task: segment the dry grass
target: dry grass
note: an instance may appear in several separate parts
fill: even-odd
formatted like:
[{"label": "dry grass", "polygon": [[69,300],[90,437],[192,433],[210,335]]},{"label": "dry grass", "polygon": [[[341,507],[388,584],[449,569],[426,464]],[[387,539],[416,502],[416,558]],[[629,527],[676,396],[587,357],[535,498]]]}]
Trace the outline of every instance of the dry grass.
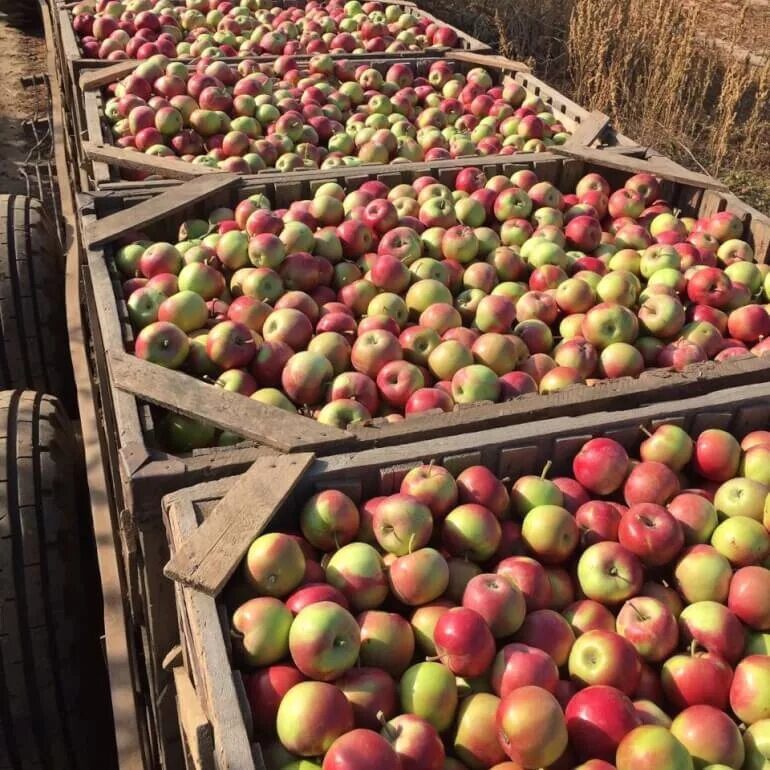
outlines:
[{"label": "dry grass", "polygon": [[734,0],[731,14],[723,15],[721,27],[704,14],[702,2],[675,3],[665,0],[426,0],[426,5],[457,21],[510,57],[529,61],[535,72],[585,106],[608,113],[619,130],[643,144],[654,146],[678,161],[737,183],[737,191],[765,206],[770,193],[770,59],[747,55],[766,51],[765,31],[770,27],[770,7],[746,0]]}]

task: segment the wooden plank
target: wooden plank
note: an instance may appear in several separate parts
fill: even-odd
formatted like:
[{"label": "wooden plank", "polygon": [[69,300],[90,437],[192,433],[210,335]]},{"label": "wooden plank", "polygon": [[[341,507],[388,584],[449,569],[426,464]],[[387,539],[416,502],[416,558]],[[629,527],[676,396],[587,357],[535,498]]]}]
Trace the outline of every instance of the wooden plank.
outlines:
[{"label": "wooden plank", "polygon": [[350,434],[335,427],[323,425],[314,420],[273,407],[222,389],[213,390],[213,386],[181,372],[170,370],[122,352],[111,351],[106,354],[112,381],[118,389],[128,392],[141,399],[163,407],[173,412],[214,425],[218,428],[231,431],[262,444],[287,452],[296,452],[309,447],[328,449],[355,443]]},{"label": "wooden plank", "polygon": [[94,222],[86,229],[85,236],[89,246],[94,247],[112,241],[133,230],[141,228],[186,208],[209,197],[213,194],[236,185],[241,177],[235,174],[216,173],[216,176],[201,177],[182,185],[177,186],[128,208]]},{"label": "wooden plank", "polygon": [[[83,93],[82,106],[82,111],[85,123],[85,132],[87,140],[80,143],[81,153],[89,146],[99,145],[106,140],[100,112],[99,95],[93,92]],[[93,177],[93,182],[98,190],[102,185],[111,181],[112,173],[110,166],[96,159],[91,159],[91,169]],[[85,175],[87,187],[84,189],[91,189],[87,175],[88,167],[85,156],[78,159],[81,167],[81,175]]]},{"label": "wooden plank", "polygon": [[180,666],[173,669],[178,715],[184,739],[184,743],[189,755],[192,766],[195,770],[214,770],[213,759],[214,747],[211,727],[197,699],[196,693],[186,671]]},{"label": "wooden plank", "polygon": [[661,176],[675,182],[716,190],[726,190],[725,184],[714,178],[703,174],[689,171],[681,167],[672,167],[665,170],[658,164],[635,158],[627,158],[622,155],[597,149],[569,147],[563,145],[551,147],[551,151],[559,155],[564,155],[633,174],[646,171],[657,176]]},{"label": "wooden plank", "polygon": [[531,72],[531,68],[523,62],[509,59],[504,56],[489,54],[491,55],[482,54],[471,51],[459,50],[453,52],[445,57],[449,61],[454,60],[461,61],[484,67],[501,67],[509,71],[526,72]]},{"label": "wooden plank", "polygon": [[93,161],[98,161],[113,166],[160,175],[165,177],[184,181],[204,176],[226,174],[222,170],[205,165],[192,163],[173,157],[166,157],[148,154],[135,150],[96,144],[89,142],[83,142],[82,146],[85,157]]},{"label": "wooden plank", "polygon": [[261,533],[312,463],[314,458],[312,452],[260,460],[256,461],[249,470],[234,482],[227,493],[195,532],[176,552],[165,567],[164,575],[212,596],[217,596],[237,568],[255,537]]},{"label": "wooden plank", "polygon": [[610,123],[610,117],[603,113],[598,111],[592,111],[587,118],[581,120],[577,128],[567,140],[564,146],[569,147],[590,147],[595,141],[599,139]]},{"label": "wooden plank", "polygon": [[109,66],[96,69],[86,70],[81,73],[78,81],[80,89],[84,91],[91,91],[118,81],[133,72],[137,66],[137,62],[132,60],[125,60]]}]

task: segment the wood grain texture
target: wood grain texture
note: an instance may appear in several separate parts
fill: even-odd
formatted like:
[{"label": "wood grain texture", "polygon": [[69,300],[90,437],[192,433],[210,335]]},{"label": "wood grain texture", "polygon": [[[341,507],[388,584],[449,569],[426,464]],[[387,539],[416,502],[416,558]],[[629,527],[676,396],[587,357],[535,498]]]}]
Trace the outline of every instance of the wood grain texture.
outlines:
[{"label": "wood grain texture", "polygon": [[85,229],[85,238],[88,245],[92,248],[115,240],[133,230],[139,229],[187,208],[219,191],[229,188],[239,182],[239,175],[217,172],[200,177],[181,185],[171,188],[157,196],[151,197],[135,205],[93,222]]},{"label": "wood grain texture", "polygon": [[130,393],[145,401],[161,406],[173,412],[209,423],[223,430],[232,431],[246,438],[286,452],[297,452],[307,447],[329,447],[353,443],[352,437],[346,432],[256,401],[211,385],[181,372],[170,370],[122,352],[111,351],[106,355],[113,383],[119,389]]},{"label": "wood grain texture", "polygon": [[173,670],[178,716],[188,763],[193,770],[214,770],[213,759],[213,738],[211,726],[198,700],[192,684],[184,668],[177,666]]},{"label": "wood grain texture", "polygon": [[314,456],[312,452],[264,459],[255,462],[249,470],[234,482],[227,493],[192,536],[175,552],[164,570],[166,576],[212,596],[217,596],[237,568],[255,537],[260,534],[269,523],[278,507],[283,503],[313,462]]},{"label": "wood grain texture", "polygon": [[599,139],[610,124],[610,118],[605,114],[598,111],[592,111],[588,116],[581,121],[576,129],[563,145],[566,147],[589,147],[598,139]]}]

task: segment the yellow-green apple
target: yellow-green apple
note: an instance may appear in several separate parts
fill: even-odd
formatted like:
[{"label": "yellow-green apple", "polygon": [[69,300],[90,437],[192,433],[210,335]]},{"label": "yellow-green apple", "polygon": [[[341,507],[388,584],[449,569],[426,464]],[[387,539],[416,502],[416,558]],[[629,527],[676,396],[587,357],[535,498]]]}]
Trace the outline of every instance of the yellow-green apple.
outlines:
[{"label": "yellow-green apple", "polygon": [[688,603],[708,600],[723,603],[727,601],[733,575],[731,566],[728,560],[710,545],[701,544],[690,547],[684,552],[673,570],[677,589]]},{"label": "yellow-green apple", "polygon": [[346,609],[349,609],[349,603],[345,596],[336,588],[324,582],[306,582],[306,575],[304,583],[286,599],[286,605],[294,615],[298,614],[301,609],[308,605],[321,601],[332,601],[337,603]]},{"label": "yellow-green apple", "polygon": [[433,518],[430,510],[417,499],[404,494],[396,494],[385,498],[378,506],[373,517],[373,530],[378,543],[385,551],[401,556],[423,547],[429,542],[433,528]]},{"label": "yellow-green apple", "polygon": [[747,626],[758,631],[770,631],[770,570],[760,566],[746,566],[736,571],[729,585],[729,592],[727,599],[728,608]]},{"label": "yellow-green apple", "polygon": [[609,197],[611,190],[609,183],[598,173],[589,173],[581,178],[576,185],[575,192],[580,198],[590,191],[598,191]]},{"label": "yellow-green apple", "polygon": [[443,732],[453,723],[458,702],[457,687],[455,677],[449,669],[440,663],[430,661],[416,664],[405,671],[399,683],[399,690],[402,709],[407,712],[423,718],[427,721],[439,732]]},{"label": "yellow-green apple", "polygon": [[633,274],[627,271],[614,270],[601,277],[595,290],[600,302],[632,308],[636,305],[640,294],[640,283],[638,278]]},{"label": "yellow-green apple", "polygon": [[295,540],[282,533],[268,533],[257,538],[248,549],[245,562],[245,575],[248,582],[262,595],[272,596],[280,598],[286,596],[302,582],[305,569],[305,558],[300,547]]},{"label": "yellow-green apple", "polygon": [[590,630],[597,629],[612,631],[616,629],[616,620],[608,608],[596,601],[589,599],[580,599],[567,607],[562,611],[562,615],[569,623],[576,637]]},{"label": "yellow-green apple", "polygon": [[540,476],[529,475],[520,477],[514,484],[511,491],[511,500],[515,513],[522,517],[535,507],[547,505],[560,506],[564,504],[564,496],[560,488],[552,481],[545,477],[550,469],[551,464],[547,462]]},{"label": "yellow-green apple", "polygon": [[298,683],[305,681],[305,677],[292,665],[273,665],[259,670],[245,677],[246,692],[252,715],[260,733],[275,734],[278,709],[281,701],[288,691]]},{"label": "yellow-green apple", "polygon": [[765,500],[769,491],[765,484],[743,477],[737,477],[726,481],[717,489],[714,498],[714,504],[719,518],[735,516],[743,516],[762,521]]},{"label": "yellow-green apple", "polygon": [[770,486],[770,445],[764,444],[752,446],[745,451],[742,458],[739,471],[743,476]]},{"label": "yellow-green apple", "polygon": [[577,575],[580,587],[586,597],[609,605],[618,604],[632,597],[638,593],[643,581],[643,568],[636,555],[619,543],[608,541],[593,544],[586,549],[580,557],[577,566]]},{"label": "yellow-green apple", "polygon": [[525,516],[522,527],[522,536],[525,543],[538,559],[546,563],[560,563],[566,561],[578,545],[579,537],[579,528],[575,519],[566,509],[556,505],[540,505],[531,509]]},{"label": "yellow-green apple", "polygon": [[748,727],[743,736],[745,751],[745,759],[744,770],[770,770],[770,719],[764,719],[756,722]]},{"label": "yellow-green apple", "polygon": [[322,770],[365,770],[370,767],[378,770],[400,770],[401,766],[399,759],[389,742],[378,733],[368,729],[358,728],[339,736],[329,748],[324,757]]},{"label": "yellow-green apple", "polygon": [[134,352],[137,357],[168,368],[177,369],[184,363],[190,349],[190,342],[184,331],[172,323],[161,321],[155,321],[142,328],[135,341]]},{"label": "yellow-green apple", "polygon": [[694,770],[693,761],[685,747],[665,728],[657,725],[642,725],[629,732],[619,744],[615,761],[617,770]]},{"label": "yellow-green apple", "polygon": [[569,701],[565,710],[566,723],[571,745],[580,759],[596,758],[600,760],[613,761],[619,744],[627,734],[640,725],[640,719],[630,699],[622,692],[616,688],[603,685],[593,685],[585,688],[576,693]]},{"label": "yellow-green apple", "polygon": [[362,666],[357,666],[336,679],[334,684],[341,690],[353,708],[355,726],[374,730],[380,728],[379,713],[386,719],[392,718],[398,710],[396,684],[392,677],[381,669]]},{"label": "yellow-green apple", "polygon": [[451,609],[440,617],[434,629],[434,638],[437,654],[443,664],[458,676],[473,677],[482,675],[490,667],[495,654],[495,642],[489,627],[482,616],[473,610],[463,607],[457,607]]},{"label": "yellow-green apple", "polygon": [[403,617],[395,613],[376,610],[368,610],[357,617],[361,637],[360,660],[362,665],[380,668],[395,677],[400,676],[408,666],[414,654],[415,641],[411,626]]},{"label": "yellow-green apple", "polygon": [[358,542],[353,542],[342,547],[333,554],[326,565],[325,573],[327,581],[343,593],[355,610],[363,610],[377,608],[385,599],[388,592],[388,582],[380,555],[370,544]]},{"label": "yellow-green apple", "polygon": [[516,306],[512,300],[505,296],[499,295],[488,295],[481,298],[476,308],[475,317],[475,324],[481,332],[488,332],[509,333],[516,317]]},{"label": "yellow-green apple", "polygon": [[358,625],[351,614],[341,606],[333,602],[319,602],[307,606],[294,618],[289,635],[289,650],[296,667],[308,677],[321,681],[333,681],[354,665],[358,657],[360,646],[360,633]]},{"label": "yellow-green apple", "polygon": [[540,380],[539,387],[540,394],[546,394],[559,392],[571,386],[579,384],[584,384],[585,379],[577,369],[566,366],[557,366],[545,373]]},{"label": "yellow-green apple", "polygon": [[[398,338],[403,351],[404,358],[411,363],[421,366],[427,366],[429,354],[441,343],[439,332],[431,326],[427,318],[425,323],[421,320],[421,325],[409,327],[402,331]],[[429,308],[422,314],[421,319],[432,310]],[[451,311],[455,309],[450,307]]]},{"label": "yellow-green apple", "polygon": [[518,347],[509,336],[498,333],[484,333],[476,339],[471,349],[475,362],[486,366],[500,376],[513,371],[519,362],[520,356],[520,351]]},{"label": "yellow-green apple", "polygon": [[551,656],[558,666],[565,666],[575,641],[575,636],[569,623],[556,611],[548,609],[542,609],[529,612],[515,637],[516,641],[542,650]]},{"label": "yellow-green apple", "polygon": [[679,654],[670,658],[662,664],[660,680],[667,700],[679,709],[698,704],[707,704],[723,710],[727,708],[730,687],[733,677],[733,672],[727,662],[717,655],[696,650],[694,646],[689,654]]},{"label": "yellow-green apple", "polygon": [[446,598],[419,606],[411,615],[410,622],[415,640],[421,651],[429,655],[435,655],[435,645],[433,639],[433,632],[438,619],[449,609],[455,605]]},{"label": "yellow-green apple", "polygon": [[485,466],[477,465],[465,469],[458,476],[456,481],[459,503],[473,503],[483,506],[493,512],[498,518],[504,518],[509,506],[509,495],[503,483]]},{"label": "yellow-green apple", "polygon": [[588,310],[581,326],[582,335],[589,342],[601,350],[613,342],[620,342],[633,343],[638,335],[638,320],[632,311],[620,304],[609,302],[604,302]]},{"label": "yellow-green apple", "polygon": [[307,500],[300,513],[300,528],[306,540],[318,549],[329,551],[351,542],[355,536],[360,524],[359,510],[348,496],[337,490],[330,489],[319,492]]},{"label": "yellow-green apple", "polygon": [[341,691],[336,687],[326,682],[299,682],[285,694],[278,707],[277,720],[277,735],[283,747],[294,755],[308,757],[321,756],[329,749],[337,738],[353,729],[354,724],[352,707]]},{"label": "yellow-green apple", "polygon": [[696,769],[699,770],[713,764],[724,764],[730,767],[739,768],[743,766],[745,755],[743,740],[737,726],[727,714],[709,705],[695,705],[686,709],[676,716],[670,727],[671,734],[678,739],[691,755]]},{"label": "yellow-green apple", "polygon": [[135,329],[141,329],[158,321],[159,308],[167,301],[166,295],[157,289],[149,286],[143,286],[132,291],[127,300],[127,307],[130,320]]},{"label": "yellow-green apple", "polygon": [[537,319],[531,319],[517,324],[514,328],[514,334],[524,342],[530,354],[545,353],[549,352],[553,346],[553,335],[548,325]]},{"label": "yellow-green apple", "polygon": [[451,509],[455,507],[458,499],[458,492],[457,483],[450,473],[442,466],[430,464],[419,466],[411,470],[405,475],[400,488],[401,494],[411,496],[427,507],[436,521],[443,518]]},{"label": "yellow-green apple", "polygon": [[284,603],[273,597],[259,597],[250,600],[239,606],[232,615],[232,627],[236,633],[237,647],[244,660],[251,666],[268,666],[284,658],[289,650],[289,635],[293,615]]},{"label": "yellow-green apple", "polygon": [[745,639],[745,631],[737,617],[722,604],[712,601],[700,601],[686,606],[679,617],[680,634],[682,642],[687,644],[693,641],[715,655],[719,655],[730,663],[734,663],[741,657]]},{"label": "yellow-green apple", "polygon": [[685,321],[685,311],[680,301],[676,298],[661,294],[655,294],[646,298],[638,310],[638,315],[642,331],[646,332],[653,336],[665,338],[674,336],[683,328]]},{"label": "yellow-green apple", "polygon": [[717,513],[712,503],[702,495],[689,492],[685,492],[678,495],[668,503],[667,507],[669,511],[679,523],[684,535],[686,545],[701,544],[708,543],[718,523]]},{"label": "yellow-green apple", "polygon": [[571,679],[582,686],[595,685],[605,685],[615,687],[628,695],[633,694],[638,684],[641,669],[639,657],[633,645],[625,638],[617,633],[597,629],[584,633],[576,639],[569,656],[568,665]]},{"label": "yellow-green apple", "polygon": [[516,187],[510,187],[499,192],[494,203],[494,214],[498,221],[504,222],[513,218],[522,218],[527,219],[531,214],[533,207],[533,203],[527,191]]},{"label": "yellow-green apple", "polygon": [[762,655],[752,655],[741,660],[735,668],[734,675],[729,694],[730,706],[734,714],[747,725],[770,718],[770,656]]},{"label": "yellow-green apple", "polygon": [[528,770],[552,764],[560,757],[567,747],[568,739],[565,718],[556,698],[545,689],[533,686],[525,686],[510,693],[502,699],[498,707],[496,719],[500,744],[509,758]]},{"label": "yellow-green apple", "polygon": [[350,425],[356,423],[361,423],[370,419],[371,415],[362,404],[351,399],[337,399],[325,404],[315,415],[319,423],[330,425],[344,429]]},{"label": "yellow-green apple", "polygon": [[497,696],[487,693],[476,693],[464,699],[459,706],[456,727],[452,741],[454,752],[463,763],[473,770],[484,770],[504,760],[506,756],[498,740],[496,730],[496,715],[500,700]]},{"label": "yellow-green apple", "polygon": [[388,576],[391,590],[396,597],[406,605],[417,606],[433,601],[443,594],[449,584],[449,568],[443,556],[433,548],[423,548],[398,558],[389,565]]},{"label": "yellow-green apple", "polygon": [[[635,503],[622,515],[618,528],[618,536],[620,544],[633,553],[647,566],[658,566],[669,563],[683,549],[684,537],[678,522],[665,508],[654,503]],[[666,469],[667,473],[672,473],[665,465],[650,463]]]},{"label": "yellow-green apple", "polygon": [[495,657],[491,672],[491,682],[493,690],[500,696],[504,697],[519,687],[531,685],[543,688],[553,693],[556,689],[559,679],[558,669],[552,658],[544,650],[524,644],[512,643],[504,646]]},{"label": "yellow-green apple", "polygon": [[611,439],[603,438],[597,438],[589,441],[584,444],[573,461],[573,474],[576,480],[590,492],[603,495],[607,495],[617,490],[622,484],[627,474],[629,467],[629,459],[626,450],[617,442]]},{"label": "yellow-green apple", "polygon": [[473,503],[466,503],[458,506],[449,513],[442,523],[441,536],[442,544],[451,555],[465,557],[478,562],[484,562],[495,553],[501,538],[500,524],[494,513],[484,506]]},{"label": "yellow-green apple", "polygon": [[504,638],[516,632],[522,625],[526,611],[524,596],[514,584],[503,576],[489,573],[476,575],[467,584],[462,596],[462,603],[464,607],[474,610],[483,618],[496,638]]},{"label": "yellow-green apple", "polygon": [[770,633],[766,633],[750,631],[747,634],[746,643],[744,647],[744,656],[755,655],[770,655]]},{"label": "yellow-green apple", "polygon": [[552,589],[543,565],[534,559],[524,556],[512,556],[504,559],[497,564],[496,573],[511,581],[524,596],[527,612],[547,608],[550,604],[552,597]]},{"label": "yellow-green apple", "polygon": [[618,535],[618,528],[621,518],[621,513],[618,508],[605,501],[597,500],[590,500],[578,508],[575,514],[575,520],[581,532],[581,541],[584,546],[589,546],[602,541],[617,541]]},{"label": "yellow-green apple", "polygon": [[680,482],[675,472],[661,462],[643,461],[633,467],[624,484],[624,498],[627,505],[632,506],[639,503],[654,503],[660,505],[664,505],[680,491]]},{"label": "yellow-green apple", "polygon": [[375,378],[384,365],[390,361],[401,360],[403,356],[402,350],[397,337],[388,331],[380,329],[368,332],[362,336],[357,338],[353,345],[351,353],[351,363],[355,370],[370,377]]},{"label": "yellow-green apple", "polygon": [[444,746],[435,728],[426,720],[414,714],[404,713],[390,720],[383,727],[381,733],[391,744],[399,758],[402,770],[444,770],[445,751]]},{"label": "yellow-green apple", "polygon": [[725,520],[717,526],[712,535],[711,544],[736,567],[762,564],[770,551],[770,535],[762,523],[750,518],[742,516],[735,516]]},{"label": "yellow-green apple", "polygon": [[457,372],[466,367],[473,364],[473,356],[468,346],[456,340],[449,339],[442,342],[431,351],[428,357],[428,366],[431,373],[439,380],[451,380]]}]

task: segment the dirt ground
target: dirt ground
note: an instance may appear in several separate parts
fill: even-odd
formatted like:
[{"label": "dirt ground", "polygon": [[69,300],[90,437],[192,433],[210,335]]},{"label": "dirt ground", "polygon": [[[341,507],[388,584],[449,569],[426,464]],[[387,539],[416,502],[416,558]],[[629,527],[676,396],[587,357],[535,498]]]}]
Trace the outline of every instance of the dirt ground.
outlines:
[{"label": "dirt ground", "polygon": [[21,76],[45,72],[46,68],[45,44],[41,28],[34,16],[28,21],[19,15],[19,2],[0,0],[0,193],[25,193],[26,187],[19,170],[30,150],[30,135],[24,130],[23,121],[32,119],[45,108],[45,88],[25,89],[21,83]]}]

